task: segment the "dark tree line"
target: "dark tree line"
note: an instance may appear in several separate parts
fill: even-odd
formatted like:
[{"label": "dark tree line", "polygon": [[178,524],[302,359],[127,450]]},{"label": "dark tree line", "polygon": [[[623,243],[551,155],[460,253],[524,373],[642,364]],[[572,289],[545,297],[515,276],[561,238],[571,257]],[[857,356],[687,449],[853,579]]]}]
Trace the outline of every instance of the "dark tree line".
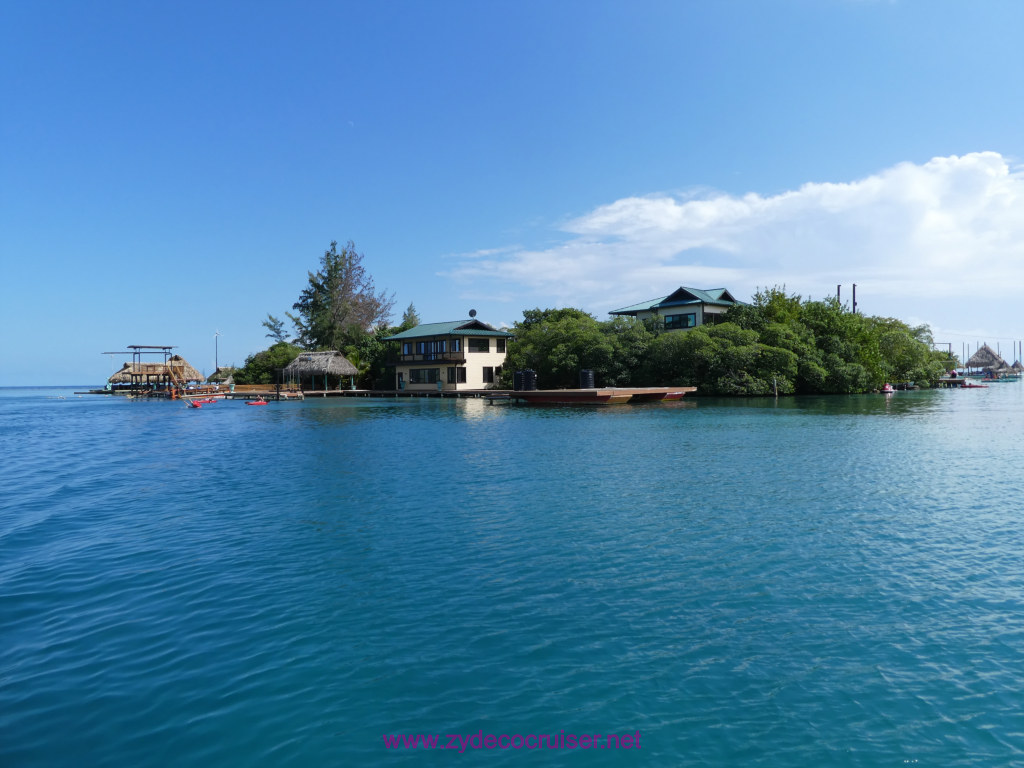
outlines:
[{"label": "dark tree line", "polygon": [[599,386],[697,386],[701,394],[734,395],[857,393],[877,389],[885,383],[911,382],[929,387],[954,363],[945,352],[934,351],[928,326],[911,327],[898,320],[854,314],[834,299],[813,301],[786,294],[781,288],[758,291],[751,303],[730,308],[721,324],[700,326],[686,331],[665,331],[657,319],[643,321],[620,317],[603,322],[578,309],[529,310],[515,327],[501,383],[510,387],[514,370],[535,369],[541,388],[576,387],[581,368],[593,370]]}]

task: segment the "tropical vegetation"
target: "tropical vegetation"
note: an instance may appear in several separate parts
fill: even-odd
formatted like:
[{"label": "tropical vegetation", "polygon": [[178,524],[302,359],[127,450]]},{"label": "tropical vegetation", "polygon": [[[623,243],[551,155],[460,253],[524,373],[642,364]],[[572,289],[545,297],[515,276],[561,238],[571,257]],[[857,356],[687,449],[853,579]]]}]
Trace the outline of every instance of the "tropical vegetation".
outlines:
[{"label": "tropical vegetation", "polygon": [[[515,324],[499,386],[511,389],[515,371],[534,370],[541,388],[580,387],[580,371],[589,370],[599,386],[697,386],[699,394],[736,395],[855,393],[876,390],[888,382],[930,386],[957,361],[934,348],[928,326],[910,326],[898,320],[855,313],[836,299],[809,300],[776,287],[757,291],[750,302],[730,307],[718,323],[681,331],[667,331],[658,317],[642,320],[620,316],[603,322],[579,308],[525,309],[522,321]],[[308,283],[286,316],[295,328],[289,335],[284,321],[269,313],[263,323],[272,346],[249,357],[233,377],[239,383],[273,383],[276,374],[304,350],[341,350],[358,371],[357,383],[360,388],[388,388],[393,377],[387,363],[394,346],[386,338],[420,324],[419,315],[411,302],[397,327],[389,325],[395,297],[378,291],[352,241],[340,248],[335,240],[321,257],[317,271],[308,271]]]},{"label": "tropical vegetation", "polygon": [[386,363],[390,347],[385,338],[420,323],[414,305],[410,303],[399,327],[390,327],[389,323],[394,305],[394,296],[376,290],[372,277],[363,265],[364,255],[357,251],[352,241],[339,248],[337,241],[332,241],[320,260],[317,270],[308,272],[307,284],[286,316],[292,322],[294,333],[289,334],[285,321],[269,313],[262,323],[273,343],[269,348],[250,356],[234,376],[236,383],[272,384],[275,380],[276,372],[286,366],[303,351],[340,350],[359,372],[356,378],[357,385],[364,388],[374,388],[389,380]]},{"label": "tropical vegetation", "polygon": [[524,312],[524,321],[515,324],[501,383],[511,387],[514,370],[534,369],[541,388],[577,387],[580,369],[590,369],[601,386],[697,386],[700,394],[731,395],[854,393],[876,390],[886,383],[912,382],[928,387],[957,362],[942,351],[935,351],[928,326],[912,327],[898,320],[854,313],[834,299],[815,301],[788,294],[781,287],[758,291],[750,303],[730,307],[719,324],[699,326],[687,331],[666,331],[658,318],[644,321],[621,317],[602,322],[580,309],[535,309]]}]

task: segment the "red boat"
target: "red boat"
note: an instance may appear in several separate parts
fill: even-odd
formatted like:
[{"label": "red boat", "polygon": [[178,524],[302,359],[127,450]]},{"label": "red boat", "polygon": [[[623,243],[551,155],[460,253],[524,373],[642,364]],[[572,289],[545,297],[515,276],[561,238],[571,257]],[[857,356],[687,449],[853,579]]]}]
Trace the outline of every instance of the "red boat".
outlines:
[{"label": "red boat", "polygon": [[268,401],[261,399],[258,400],[248,401],[247,400],[246,405],[253,406],[259,406],[268,405]]}]

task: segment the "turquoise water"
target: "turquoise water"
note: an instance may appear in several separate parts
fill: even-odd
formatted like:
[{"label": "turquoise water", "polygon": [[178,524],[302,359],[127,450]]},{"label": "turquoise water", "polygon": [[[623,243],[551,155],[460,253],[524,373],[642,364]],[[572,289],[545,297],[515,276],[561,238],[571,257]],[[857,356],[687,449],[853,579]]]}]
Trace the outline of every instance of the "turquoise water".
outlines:
[{"label": "turquoise water", "polygon": [[[691,402],[575,409],[490,406],[479,400],[307,401],[256,408],[225,402],[201,410],[105,397],[75,398],[70,391],[0,389],[0,766],[382,765],[962,766],[1024,764],[1024,535],[1020,526],[1024,463],[1024,384],[973,390],[830,398]],[[384,734],[562,734],[640,733],[640,749],[388,749]]]}]

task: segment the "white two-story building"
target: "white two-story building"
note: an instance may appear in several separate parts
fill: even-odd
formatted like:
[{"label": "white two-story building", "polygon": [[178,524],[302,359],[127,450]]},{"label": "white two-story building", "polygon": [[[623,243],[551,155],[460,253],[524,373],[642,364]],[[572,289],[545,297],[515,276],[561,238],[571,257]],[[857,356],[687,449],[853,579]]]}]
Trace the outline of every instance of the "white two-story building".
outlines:
[{"label": "white two-story building", "polygon": [[404,391],[455,391],[488,389],[496,386],[506,357],[506,345],[512,334],[492,327],[474,318],[464,320],[423,324],[385,339],[399,343],[397,354],[389,364],[395,366],[395,388]]}]

